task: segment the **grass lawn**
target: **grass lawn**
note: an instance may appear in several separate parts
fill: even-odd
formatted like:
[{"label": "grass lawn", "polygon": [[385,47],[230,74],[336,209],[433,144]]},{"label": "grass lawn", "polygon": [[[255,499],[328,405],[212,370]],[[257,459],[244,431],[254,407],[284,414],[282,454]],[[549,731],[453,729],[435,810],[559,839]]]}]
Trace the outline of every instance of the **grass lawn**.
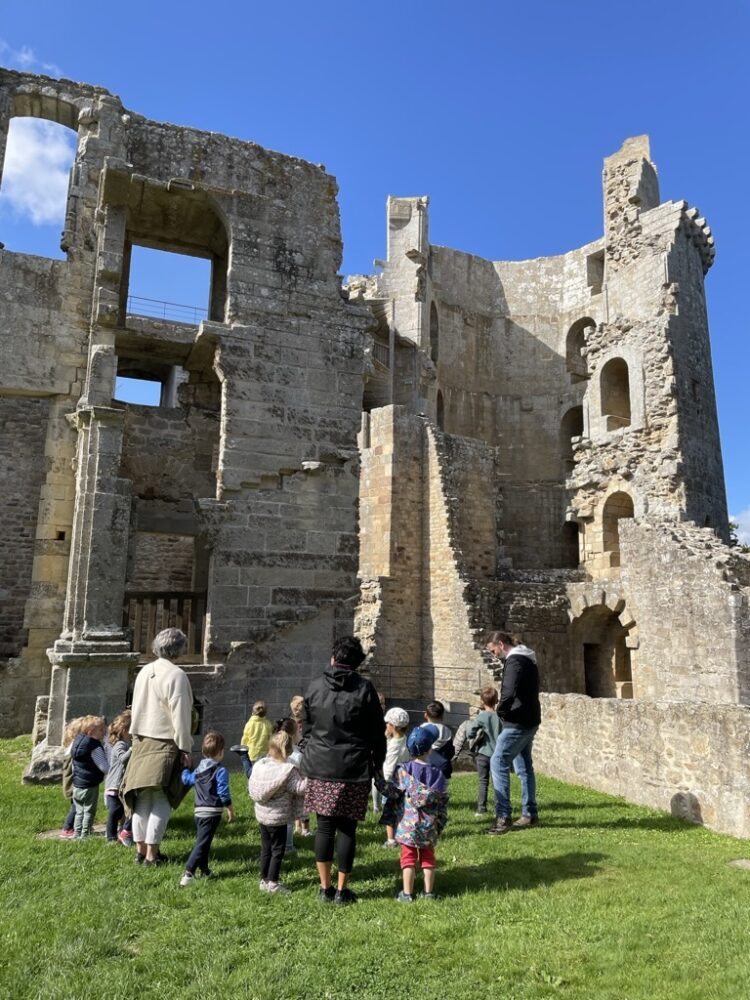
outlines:
[{"label": "grass lawn", "polygon": [[163,849],[176,863],[145,871],[132,864],[132,852],[97,837],[81,843],[39,839],[36,833],[59,827],[68,806],[58,787],[22,787],[19,780],[31,746],[27,738],[0,742],[0,997],[6,1000],[141,1000],[255,998],[273,1000],[359,997],[419,1000],[556,998],[596,1000],[718,1000],[750,997],[748,930],[750,872],[727,863],[750,855],[750,843],[723,837],[603,795],[547,779],[539,780],[541,827],[496,838],[484,836],[485,822],[473,817],[474,775],[459,775],[453,780],[449,826],[438,847],[438,901],[396,904],[397,854],[382,847],[383,833],[372,817],[362,824],[352,885],[361,897],[358,905],[340,909],[318,903],[311,840],[285,861],[283,877],[294,893],[287,898],[262,895],[257,888],[258,831],[240,775],[232,776],[238,823],[221,827],[213,846],[216,878],[181,890],[177,884],[192,841],[193,824],[189,798],[173,817]]}]

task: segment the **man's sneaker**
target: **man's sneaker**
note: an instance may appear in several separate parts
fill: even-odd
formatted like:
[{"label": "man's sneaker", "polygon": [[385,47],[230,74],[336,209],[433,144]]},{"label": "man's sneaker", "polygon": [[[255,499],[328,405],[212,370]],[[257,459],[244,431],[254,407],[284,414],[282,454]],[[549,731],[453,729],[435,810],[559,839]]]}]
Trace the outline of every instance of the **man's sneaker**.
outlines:
[{"label": "man's sneaker", "polygon": [[344,888],[335,892],[334,903],[337,905],[349,905],[357,902],[357,897],[354,892],[347,888]]},{"label": "man's sneaker", "polygon": [[213,870],[207,867],[204,871],[198,870],[197,874],[199,874],[202,878],[209,879],[215,879],[216,876]]},{"label": "man's sneaker", "polygon": [[71,829],[62,829],[58,835],[59,839],[66,840],[71,840],[76,838],[75,830]]},{"label": "man's sneaker", "polygon": [[230,751],[238,754],[242,756],[249,755],[249,748],[244,745],[237,744],[230,747]]},{"label": "man's sneaker", "polygon": [[120,830],[117,836],[119,843],[126,847],[132,847],[134,842],[131,834],[124,830]]},{"label": "man's sneaker", "polygon": [[412,894],[409,894],[402,890],[401,890],[396,897],[396,900],[401,903],[414,903],[414,898]]},{"label": "man's sneaker", "polygon": [[319,890],[319,898],[321,902],[328,903],[332,903],[335,901],[336,891],[332,885],[326,888],[321,887]]},{"label": "man's sneaker", "polygon": [[389,838],[384,841],[383,846],[387,848],[395,848],[399,846],[396,840]]},{"label": "man's sneaker", "polygon": [[291,894],[291,890],[281,882],[267,881],[265,891],[270,894],[276,894],[287,895]]},{"label": "man's sneaker", "polygon": [[262,892],[267,892],[268,890],[268,883],[265,879],[261,879],[259,882],[259,890]]},{"label": "man's sneaker", "polygon": [[488,834],[493,835],[500,835],[509,832],[513,829],[513,824],[510,817],[498,817],[493,824],[487,831]]},{"label": "man's sneaker", "polygon": [[538,816],[523,815],[513,823],[513,829],[525,829],[539,826],[540,824]]},{"label": "man's sneaker", "polygon": [[186,871],[181,878],[179,884],[182,887],[186,887],[191,885],[194,881],[194,875]]},{"label": "man's sneaker", "polygon": [[437,894],[430,892],[421,893],[419,898],[424,900],[433,901],[437,899]]}]

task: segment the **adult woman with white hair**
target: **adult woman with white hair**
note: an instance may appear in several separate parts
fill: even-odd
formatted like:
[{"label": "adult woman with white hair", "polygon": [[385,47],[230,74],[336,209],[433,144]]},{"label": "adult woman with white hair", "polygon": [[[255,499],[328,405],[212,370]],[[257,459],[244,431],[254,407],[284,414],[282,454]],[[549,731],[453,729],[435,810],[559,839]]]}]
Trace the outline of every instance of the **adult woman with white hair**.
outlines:
[{"label": "adult woman with white hair", "polygon": [[178,805],[185,793],[181,780],[182,767],[191,767],[193,694],[187,676],[173,661],[183,655],[187,646],[187,638],[181,630],[169,627],[158,634],[151,645],[156,659],[143,667],[137,676],[133,692],[131,732],[132,752],[125,778],[124,796],[132,812],[133,837],[137,846],[136,862],[150,866],[156,865],[164,860],[158,850],[172,811]]}]

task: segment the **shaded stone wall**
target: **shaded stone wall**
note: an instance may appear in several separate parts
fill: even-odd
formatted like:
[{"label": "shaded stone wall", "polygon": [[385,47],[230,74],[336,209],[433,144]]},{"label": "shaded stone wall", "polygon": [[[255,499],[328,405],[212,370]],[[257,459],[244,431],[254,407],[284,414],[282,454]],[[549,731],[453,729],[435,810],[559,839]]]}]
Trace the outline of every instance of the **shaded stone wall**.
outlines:
[{"label": "shaded stone wall", "polygon": [[24,612],[31,585],[36,527],[39,511],[40,492],[45,470],[44,452],[49,408],[48,400],[16,397],[0,397],[0,465],[3,471],[0,487],[0,533],[3,539],[0,563],[0,599],[2,603],[2,623],[0,627],[0,658],[18,656],[25,642]]},{"label": "shaded stone wall", "polygon": [[565,781],[580,784],[667,812],[737,837],[750,837],[750,772],[747,766],[747,748],[750,744],[750,710],[744,707],[680,701],[593,699],[578,695],[547,694],[542,696],[543,723],[534,742],[535,764],[542,772]]}]

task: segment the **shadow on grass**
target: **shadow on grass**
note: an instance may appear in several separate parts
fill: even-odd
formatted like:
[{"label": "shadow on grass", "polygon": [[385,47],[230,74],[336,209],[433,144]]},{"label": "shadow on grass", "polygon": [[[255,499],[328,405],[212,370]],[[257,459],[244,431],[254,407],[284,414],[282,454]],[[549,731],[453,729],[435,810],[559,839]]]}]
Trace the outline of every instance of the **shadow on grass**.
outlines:
[{"label": "shadow on grass", "polygon": [[[454,896],[482,890],[499,890],[532,889],[541,885],[547,886],[562,880],[592,878],[601,870],[598,864],[609,856],[602,853],[571,852],[553,857],[541,858],[530,856],[500,859],[473,865],[440,869],[440,862],[438,853],[438,890],[441,896]],[[372,879],[395,873],[392,863],[356,864],[353,879]],[[371,896],[381,896],[382,892],[362,888],[357,890],[364,898]]]}]

